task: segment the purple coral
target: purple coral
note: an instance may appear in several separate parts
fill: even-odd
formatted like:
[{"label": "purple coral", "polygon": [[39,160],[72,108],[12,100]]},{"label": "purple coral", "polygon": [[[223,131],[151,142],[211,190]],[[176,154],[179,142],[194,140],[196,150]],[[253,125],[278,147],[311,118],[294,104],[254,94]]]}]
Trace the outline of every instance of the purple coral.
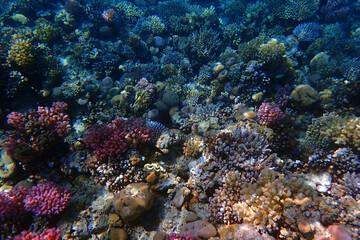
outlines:
[{"label": "purple coral", "polygon": [[45,183],[40,183],[30,189],[24,200],[24,208],[28,211],[33,212],[37,216],[44,216],[51,217],[58,214],[63,211],[66,207],[70,200],[71,196],[70,192],[66,189],[62,187],[58,187],[55,183],[51,182],[47,182]]},{"label": "purple coral", "polygon": [[24,218],[26,214],[24,207],[23,200],[24,199],[26,195],[28,190],[23,187],[19,187],[21,188],[13,188],[11,191],[7,192],[0,192],[0,228],[5,229],[5,224],[12,225],[18,225]]},{"label": "purple coral", "polygon": [[94,128],[86,132],[84,141],[86,145],[94,149],[93,153],[98,160],[103,161],[109,157],[113,157],[120,154],[124,153],[131,147],[136,147],[142,141],[151,141],[154,136],[154,130],[146,126],[145,121],[138,119],[131,119],[127,120],[121,119],[114,119],[110,124],[106,125],[95,126]]},{"label": "purple coral", "polygon": [[322,28],[320,24],[315,22],[307,22],[309,23],[304,23],[297,25],[293,32],[294,36],[298,38],[299,41],[310,42],[308,41],[313,41],[318,38],[320,37]]},{"label": "purple coral", "polygon": [[284,114],[280,108],[276,105],[265,102],[263,102],[259,108],[258,111],[257,116],[258,118],[260,123],[265,125],[272,126],[278,123],[283,118]]},{"label": "purple coral", "polygon": [[322,7],[320,13],[324,16],[325,20],[330,21],[334,21],[338,19],[340,19],[346,16],[350,11],[350,6],[347,5],[348,1],[340,0],[327,0],[327,1],[326,5]]},{"label": "purple coral", "polygon": [[61,233],[60,228],[52,228],[50,229],[44,229],[44,230],[41,234],[37,235],[32,232],[24,231],[21,232],[21,234],[15,236],[14,239],[15,240],[61,240]]},{"label": "purple coral", "polygon": [[10,136],[3,145],[7,148],[7,153],[11,156],[22,162],[28,163],[33,160],[42,157],[43,154],[57,148],[62,141],[62,137],[68,134],[71,130],[69,116],[65,112],[67,109],[67,104],[63,102],[54,102],[51,107],[45,107],[39,106],[36,111],[34,108],[25,113],[13,112],[8,115],[8,124],[14,128],[14,132]]},{"label": "purple coral", "polygon": [[171,233],[166,235],[166,240],[192,240],[195,238],[192,238],[190,233],[186,233],[180,236],[180,235],[175,233]]}]

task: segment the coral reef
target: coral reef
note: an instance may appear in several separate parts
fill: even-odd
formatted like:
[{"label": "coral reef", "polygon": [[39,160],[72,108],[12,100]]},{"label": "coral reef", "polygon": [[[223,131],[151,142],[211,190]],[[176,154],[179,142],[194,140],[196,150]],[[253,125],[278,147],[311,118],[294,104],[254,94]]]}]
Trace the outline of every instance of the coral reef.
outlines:
[{"label": "coral reef", "polygon": [[139,119],[131,119],[127,120],[121,119],[114,119],[111,123],[107,125],[103,125],[95,126],[90,130],[86,132],[86,136],[84,140],[85,144],[90,147],[94,149],[93,153],[98,161],[103,162],[110,158],[124,153],[130,149],[135,148],[143,141],[151,141],[154,136],[154,132],[152,128],[148,128],[143,120]]},{"label": "coral reef", "polygon": [[54,182],[48,182],[46,183],[39,183],[35,186],[28,190],[27,194],[23,201],[25,210],[33,213],[37,216],[42,216],[51,217],[60,213],[65,209],[67,205],[70,200],[71,196],[70,192],[65,188],[60,187],[56,186]]},{"label": "coral reef", "polygon": [[3,145],[7,148],[8,154],[23,163],[26,164],[38,158],[41,158],[50,153],[48,151],[59,149],[59,145],[63,141],[62,137],[66,136],[71,130],[69,119],[69,116],[65,114],[67,108],[67,104],[63,102],[54,102],[52,107],[44,107],[40,106],[35,110],[30,110],[26,113],[13,112],[8,115],[8,124],[15,128],[13,132]]},{"label": "coral reef", "polygon": [[33,232],[23,231],[22,230],[21,234],[15,236],[14,239],[15,240],[21,240],[28,239],[41,240],[45,239],[50,240],[59,240],[61,239],[61,235],[60,228],[53,228],[49,229],[46,229],[39,234],[34,234]]}]

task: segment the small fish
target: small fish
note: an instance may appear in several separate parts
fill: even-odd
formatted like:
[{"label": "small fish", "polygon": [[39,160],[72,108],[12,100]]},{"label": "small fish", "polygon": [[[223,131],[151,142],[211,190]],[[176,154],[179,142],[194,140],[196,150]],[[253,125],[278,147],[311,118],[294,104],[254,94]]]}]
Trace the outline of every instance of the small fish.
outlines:
[{"label": "small fish", "polygon": [[289,27],[287,27],[286,30],[289,31],[293,29],[295,27],[291,26]]}]

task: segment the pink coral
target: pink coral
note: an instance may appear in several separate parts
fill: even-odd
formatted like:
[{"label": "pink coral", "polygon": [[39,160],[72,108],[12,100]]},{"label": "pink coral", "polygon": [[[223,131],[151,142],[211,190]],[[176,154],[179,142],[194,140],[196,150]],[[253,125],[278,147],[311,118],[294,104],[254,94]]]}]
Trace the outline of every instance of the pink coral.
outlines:
[{"label": "pink coral", "polygon": [[14,240],[61,240],[61,233],[60,228],[53,228],[49,229],[46,229],[39,235],[34,234],[33,232],[23,231],[19,235],[15,236]]},{"label": "pink coral", "polygon": [[175,233],[171,233],[166,235],[166,240],[191,240],[195,239],[191,237],[191,234],[187,233],[184,234],[180,236],[180,235]]},{"label": "pink coral", "polygon": [[116,19],[116,13],[114,9],[110,8],[111,9],[107,9],[102,12],[102,16],[105,21],[110,23],[115,21]]},{"label": "pink coral", "polygon": [[24,206],[27,211],[31,211],[37,216],[45,216],[50,217],[58,214],[64,210],[70,200],[71,196],[70,192],[66,188],[56,186],[56,184],[52,182],[48,182],[44,183],[40,183],[30,189],[24,200],[25,205]]},{"label": "pink coral", "polygon": [[272,126],[279,122],[283,117],[284,114],[280,108],[276,105],[265,102],[263,102],[259,108],[258,111],[257,116],[259,120],[260,123],[265,125]]},{"label": "pink coral", "polygon": [[98,160],[104,160],[109,157],[113,157],[119,154],[125,153],[129,148],[133,147],[137,147],[141,141],[151,141],[154,136],[154,130],[146,126],[144,121],[140,119],[131,119],[127,120],[121,119],[114,119],[110,124],[106,125],[96,126],[92,129],[86,132],[84,141],[86,145],[94,149],[93,153]]},{"label": "pink coral", "polygon": [[4,224],[7,224],[16,225],[22,221],[20,220],[24,220],[26,213],[24,207],[23,200],[25,197],[28,191],[26,188],[22,187],[18,188],[14,188],[10,191],[6,193],[7,192],[0,192],[0,228],[2,228]]},{"label": "pink coral", "polygon": [[25,113],[13,112],[8,115],[8,124],[14,128],[14,131],[5,142],[4,145],[7,149],[8,154],[23,162],[29,162],[42,156],[40,155],[52,149],[52,148],[56,149],[62,141],[61,137],[63,137],[71,131],[69,116],[65,112],[67,109],[67,104],[63,102],[54,102],[51,107],[45,107],[39,106],[36,111],[34,108]]}]

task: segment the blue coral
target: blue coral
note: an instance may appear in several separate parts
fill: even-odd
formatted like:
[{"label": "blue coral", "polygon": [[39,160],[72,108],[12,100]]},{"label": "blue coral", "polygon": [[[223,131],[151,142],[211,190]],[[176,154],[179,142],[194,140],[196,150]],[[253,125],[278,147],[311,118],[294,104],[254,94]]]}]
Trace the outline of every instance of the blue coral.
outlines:
[{"label": "blue coral", "polygon": [[321,33],[322,29],[320,24],[315,22],[306,22],[308,23],[304,23],[300,24],[294,29],[293,34],[297,37],[299,41],[310,42],[308,41],[313,41],[321,36]]}]

